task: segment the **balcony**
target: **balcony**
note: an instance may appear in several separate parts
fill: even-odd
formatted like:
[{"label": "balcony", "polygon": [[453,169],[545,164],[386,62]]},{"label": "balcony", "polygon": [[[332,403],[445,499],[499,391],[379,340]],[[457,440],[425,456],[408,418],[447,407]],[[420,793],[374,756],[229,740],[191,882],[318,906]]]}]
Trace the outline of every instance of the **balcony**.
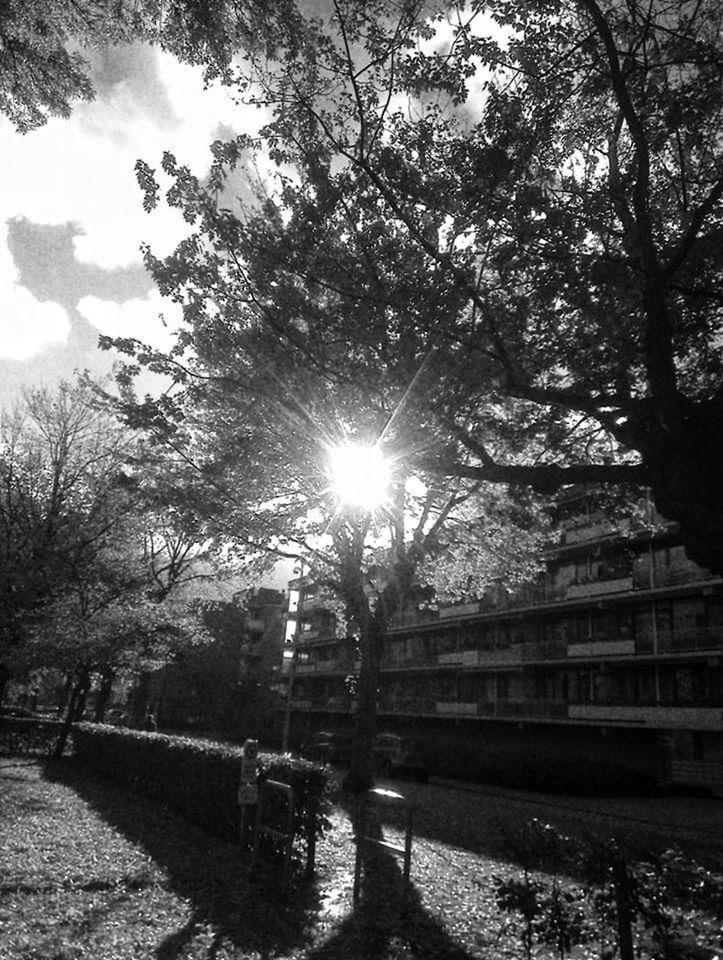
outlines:
[{"label": "balcony", "polygon": [[477,702],[457,702],[441,701],[434,704],[436,714],[447,716],[477,716],[478,712],[478,707]]},{"label": "balcony", "polygon": [[634,573],[634,585],[636,589],[649,589],[693,583],[716,579],[709,571],[699,567],[691,562],[686,565],[682,564],[674,567],[664,568],[657,567],[653,569],[651,583],[651,569],[649,564],[637,564]]},{"label": "balcony", "polygon": [[437,654],[436,662],[440,665],[462,665],[463,661],[463,651],[452,651],[448,652]]},{"label": "balcony", "polygon": [[565,658],[567,654],[567,646],[564,640],[553,640],[551,641],[533,642],[518,644],[513,649],[519,649],[519,659],[526,662],[535,661],[545,661]]},{"label": "balcony", "polygon": [[568,719],[568,704],[567,700],[551,699],[526,699],[498,700],[492,703],[486,703],[485,706],[494,706],[493,714],[487,714],[497,718],[536,719]]},{"label": "balcony", "polygon": [[596,580],[588,582],[570,584],[567,588],[566,595],[568,599],[595,597],[610,594],[632,591],[633,587],[633,577],[630,575],[624,577],[607,580]]},{"label": "balcony", "polygon": [[590,517],[586,518],[577,518],[573,520],[563,521],[561,524],[562,544],[569,545],[584,542],[623,533],[630,529],[630,520],[612,521],[601,518]]},{"label": "balcony", "polygon": [[478,600],[467,604],[459,604],[447,607],[441,607],[439,610],[439,619],[442,620],[472,615],[478,613],[480,609],[480,604]]},{"label": "balcony", "polygon": [[699,628],[672,633],[659,633],[657,640],[658,652],[683,652],[701,650],[723,650],[723,627],[710,627],[706,628]]},{"label": "balcony", "polygon": [[665,706],[606,704],[592,704],[580,705],[570,704],[569,709],[570,719],[601,723],[616,723],[625,725],[646,726],[657,728],[678,729],[713,730],[720,731],[723,727],[723,709],[719,706]]},{"label": "balcony", "polygon": [[610,641],[593,641],[567,645],[566,652],[566,657],[593,657],[631,656],[636,653],[634,640],[612,640]]}]

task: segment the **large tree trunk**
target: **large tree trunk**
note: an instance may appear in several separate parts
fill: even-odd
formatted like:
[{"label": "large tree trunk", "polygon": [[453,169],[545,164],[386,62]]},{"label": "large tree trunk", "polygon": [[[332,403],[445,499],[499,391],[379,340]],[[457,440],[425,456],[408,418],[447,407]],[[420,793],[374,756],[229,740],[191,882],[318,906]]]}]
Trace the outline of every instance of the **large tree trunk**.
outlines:
[{"label": "large tree trunk", "polygon": [[103,673],[94,712],[94,722],[99,723],[103,722],[105,714],[112,690],[112,685],[115,678],[115,672],[110,670]]},{"label": "large tree trunk", "polygon": [[90,688],[91,680],[90,670],[84,667],[79,669],[76,682],[73,688],[68,705],[65,718],[53,752],[55,758],[62,757],[70,732],[73,723],[82,718],[88,692]]},{"label": "large tree trunk", "polygon": [[715,400],[699,404],[690,404],[678,432],[665,427],[657,430],[646,444],[643,453],[645,463],[650,472],[653,499],[657,510],[667,519],[679,524],[687,555],[696,563],[716,574],[723,575],[723,404]]},{"label": "large tree trunk", "polygon": [[380,632],[375,618],[369,618],[365,628],[360,634],[359,640],[360,654],[360,667],[356,691],[357,710],[355,721],[355,729],[349,773],[344,781],[344,788],[354,793],[361,793],[373,786],[373,744],[376,731],[376,722],[380,655],[384,637]]}]

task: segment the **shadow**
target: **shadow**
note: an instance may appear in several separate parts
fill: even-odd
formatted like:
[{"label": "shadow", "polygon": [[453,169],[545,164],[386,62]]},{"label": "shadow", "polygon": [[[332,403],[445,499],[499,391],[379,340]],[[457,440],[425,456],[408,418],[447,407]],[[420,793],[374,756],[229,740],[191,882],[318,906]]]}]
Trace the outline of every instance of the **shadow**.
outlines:
[{"label": "shadow", "polygon": [[280,898],[275,883],[276,875],[250,882],[247,863],[243,863],[238,846],[217,839],[152,801],[94,777],[73,761],[47,761],[44,767],[44,778],[71,788],[107,823],[132,843],[140,846],[165,873],[167,888],[191,904],[191,914],[184,925],[165,937],[155,950],[156,960],[175,960],[190,955],[188,951],[200,928],[214,930],[214,940],[203,955],[211,960],[224,944],[264,958],[281,953],[301,951],[310,941],[318,906],[316,884],[310,883],[294,891],[290,899]]},{"label": "shadow", "polygon": [[520,856],[518,835],[525,824],[533,820],[552,825],[562,834],[569,837],[572,851],[586,845],[596,846],[613,839],[639,857],[647,853],[661,853],[673,845],[686,855],[719,870],[723,861],[720,802],[713,800],[705,808],[705,816],[693,817],[689,825],[675,827],[643,809],[629,816],[617,813],[614,806],[607,812],[601,806],[605,801],[587,804],[565,796],[545,795],[492,787],[458,788],[432,782],[423,786],[400,781],[380,779],[379,786],[388,786],[409,796],[414,806],[415,835],[513,865],[525,866],[525,856]]},{"label": "shadow", "polygon": [[[381,848],[371,848],[364,854],[360,897],[354,909],[338,926],[327,940],[307,953],[304,960],[376,960],[387,957],[394,960],[405,958],[417,960],[475,960],[479,957],[451,938],[443,923],[426,909],[413,882],[406,885],[400,864],[393,854]],[[355,803],[351,797],[343,795],[337,799],[353,821],[356,816]],[[380,825],[374,833],[383,838],[383,831]]]},{"label": "shadow", "polygon": [[[142,847],[167,876],[167,888],[192,905],[187,922],[164,938],[153,953],[156,960],[178,960],[191,954],[194,938],[201,928],[213,930],[213,942],[204,945],[203,957],[212,960],[231,946],[242,955],[257,955],[263,960],[282,954],[312,960],[403,960],[477,960],[479,955],[471,953],[449,936],[442,922],[426,909],[413,885],[408,885],[405,893],[401,866],[392,854],[380,849],[369,852],[359,902],[335,923],[319,923],[321,898],[318,881],[294,890],[288,900],[281,898],[273,885],[275,877],[250,882],[248,866],[241,861],[238,847],[215,838],[151,801],[95,777],[70,760],[46,762],[43,775],[72,789],[110,825],[129,841]],[[341,796],[341,808],[351,816],[351,799]],[[342,885],[348,880],[351,894],[351,873],[345,868]],[[353,845],[348,846],[349,868],[353,867]],[[330,929],[326,939],[320,942],[324,928]]]}]

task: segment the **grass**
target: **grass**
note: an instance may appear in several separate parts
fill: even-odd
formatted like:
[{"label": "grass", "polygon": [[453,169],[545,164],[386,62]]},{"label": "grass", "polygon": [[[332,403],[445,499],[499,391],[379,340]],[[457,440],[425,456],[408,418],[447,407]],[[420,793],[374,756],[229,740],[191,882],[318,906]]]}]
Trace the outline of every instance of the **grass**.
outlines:
[{"label": "grass", "polygon": [[[0,960],[129,960],[134,957],[167,960],[283,960],[339,960],[361,958],[380,960],[470,960],[484,957],[515,958],[523,956],[518,930],[495,906],[494,877],[511,878],[519,871],[503,858],[502,824],[519,822],[525,814],[508,793],[492,797],[455,793],[438,786],[403,788],[418,804],[411,889],[405,917],[401,917],[402,887],[398,861],[382,853],[370,865],[360,904],[351,904],[353,848],[348,812],[338,806],[332,830],[319,846],[317,880],[295,890],[287,902],[279,898],[272,880],[252,883],[237,847],[217,840],[148,801],[91,778],[69,761],[44,766],[28,759],[0,759]],[[715,934],[710,917],[695,919],[699,942],[712,943]],[[572,810],[548,808],[566,829],[575,825]],[[579,957],[599,957],[599,944],[593,943],[577,952]],[[578,826],[590,828],[590,815],[578,818]],[[396,837],[393,824],[385,832]]]}]

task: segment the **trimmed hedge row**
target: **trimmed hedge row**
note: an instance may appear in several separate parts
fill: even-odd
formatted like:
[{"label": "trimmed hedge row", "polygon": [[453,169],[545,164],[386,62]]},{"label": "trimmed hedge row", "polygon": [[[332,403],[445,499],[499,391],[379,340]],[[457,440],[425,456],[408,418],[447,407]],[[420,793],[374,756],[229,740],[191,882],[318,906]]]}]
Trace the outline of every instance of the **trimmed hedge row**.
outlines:
[{"label": "trimmed hedge row", "polygon": [[[241,748],[196,739],[133,730],[98,724],[78,723],[73,725],[74,756],[92,771],[167,805],[190,821],[227,840],[239,840],[240,810],[237,800],[242,757]],[[328,828],[332,786],[328,769],[320,765],[288,755],[262,754],[259,762],[260,780],[271,779],[289,784],[294,789],[295,801],[294,839],[297,856],[301,847],[305,849],[306,872],[313,870],[316,842]]]},{"label": "trimmed hedge row", "polygon": [[20,755],[25,754],[36,754],[51,755],[54,749],[63,725],[61,721],[29,718],[0,717],[0,754]]}]

